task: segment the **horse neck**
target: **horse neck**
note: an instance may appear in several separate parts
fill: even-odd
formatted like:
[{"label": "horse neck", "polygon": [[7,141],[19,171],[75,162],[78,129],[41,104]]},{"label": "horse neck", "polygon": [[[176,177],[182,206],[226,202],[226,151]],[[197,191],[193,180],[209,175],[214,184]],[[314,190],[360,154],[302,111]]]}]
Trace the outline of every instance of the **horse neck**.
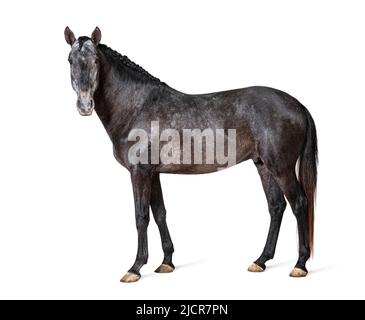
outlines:
[{"label": "horse neck", "polygon": [[95,93],[95,110],[110,137],[113,141],[125,132],[129,132],[132,123],[139,110],[156,84],[146,83],[142,83],[142,82],[127,76],[121,76],[113,65],[110,64],[105,57],[101,59],[101,63],[99,87]]}]

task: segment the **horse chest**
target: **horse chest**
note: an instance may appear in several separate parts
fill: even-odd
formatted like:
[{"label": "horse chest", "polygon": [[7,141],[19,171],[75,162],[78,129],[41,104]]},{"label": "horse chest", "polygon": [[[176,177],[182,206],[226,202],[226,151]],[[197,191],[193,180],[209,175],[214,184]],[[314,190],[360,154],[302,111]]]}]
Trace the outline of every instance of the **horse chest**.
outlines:
[{"label": "horse chest", "polygon": [[119,144],[113,144],[113,154],[116,160],[123,166],[127,168],[128,168],[128,162],[124,151],[123,153],[123,149],[127,149],[127,145]]}]

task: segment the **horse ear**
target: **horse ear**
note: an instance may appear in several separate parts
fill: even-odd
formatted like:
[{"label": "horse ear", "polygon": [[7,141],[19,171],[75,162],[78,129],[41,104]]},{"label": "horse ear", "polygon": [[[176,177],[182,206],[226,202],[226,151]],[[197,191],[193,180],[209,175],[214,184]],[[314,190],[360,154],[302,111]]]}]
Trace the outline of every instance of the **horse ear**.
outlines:
[{"label": "horse ear", "polygon": [[98,45],[100,43],[101,39],[101,32],[99,28],[97,27],[96,27],[93,32],[91,36],[91,38],[95,45]]},{"label": "horse ear", "polygon": [[66,27],[64,31],[64,33],[65,39],[68,44],[72,46],[73,44],[76,40],[75,36],[74,35],[74,34],[69,27]]}]

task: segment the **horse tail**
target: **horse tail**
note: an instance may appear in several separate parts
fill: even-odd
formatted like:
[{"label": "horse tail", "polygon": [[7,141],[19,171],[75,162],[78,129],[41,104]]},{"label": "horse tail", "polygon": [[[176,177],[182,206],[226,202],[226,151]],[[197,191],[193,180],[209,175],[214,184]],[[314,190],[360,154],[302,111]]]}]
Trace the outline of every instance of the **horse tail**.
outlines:
[{"label": "horse tail", "polygon": [[315,199],[316,195],[317,173],[318,156],[317,139],[316,129],[314,121],[308,110],[304,107],[307,123],[306,138],[304,147],[302,153],[300,157],[299,170],[299,181],[304,191],[307,198],[307,208],[309,228],[309,243],[310,247],[311,255],[313,254],[314,230],[314,221]]}]

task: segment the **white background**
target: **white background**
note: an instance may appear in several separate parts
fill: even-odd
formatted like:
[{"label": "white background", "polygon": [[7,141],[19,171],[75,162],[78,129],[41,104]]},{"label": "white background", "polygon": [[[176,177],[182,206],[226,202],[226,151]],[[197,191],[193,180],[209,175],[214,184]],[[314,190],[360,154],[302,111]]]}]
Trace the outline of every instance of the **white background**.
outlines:
[{"label": "white background", "polygon": [[[115,299],[232,298],[236,299],[275,298],[365,298],[362,286],[365,280],[364,233],[365,223],[364,200],[364,160],[365,26],[363,1],[180,1],[65,1],[20,1],[2,2],[0,11],[1,39],[0,79],[1,83],[0,118],[1,159],[0,174],[0,298],[110,298]],[[123,284],[118,281],[134,262],[137,245],[131,185],[128,172],[114,160],[111,143],[97,117],[80,117],[75,109],[76,96],[70,86],[68,58],[69,46],[64,42],[63,31],[68,24],[77,36],[90,34],[97,24],[103,33],[102,42],[124,54],[173,87],[188,93],[204,93],[254,85],[265,85],[282,89],[299,99],[311,112],[317,125],[320,157],[314,260],[308,263],[309,275],[306,279],[293,279],[288,276],[297,258],[296,224],[289,207],[285,214],[276,256],[263,274],[251,274],[245,270],[260,254],[266,238],[269,220],[266,202],[256,170],[251,161],[215,174],[195,176],[163,175],[162,180],[170,230],[175,246],[174,262],[177,268],[173,274],[152,273],[163,259],[157,227],[152,219],[149,228],[149,262],[142,270],[142,279],[136,284]]]}]

